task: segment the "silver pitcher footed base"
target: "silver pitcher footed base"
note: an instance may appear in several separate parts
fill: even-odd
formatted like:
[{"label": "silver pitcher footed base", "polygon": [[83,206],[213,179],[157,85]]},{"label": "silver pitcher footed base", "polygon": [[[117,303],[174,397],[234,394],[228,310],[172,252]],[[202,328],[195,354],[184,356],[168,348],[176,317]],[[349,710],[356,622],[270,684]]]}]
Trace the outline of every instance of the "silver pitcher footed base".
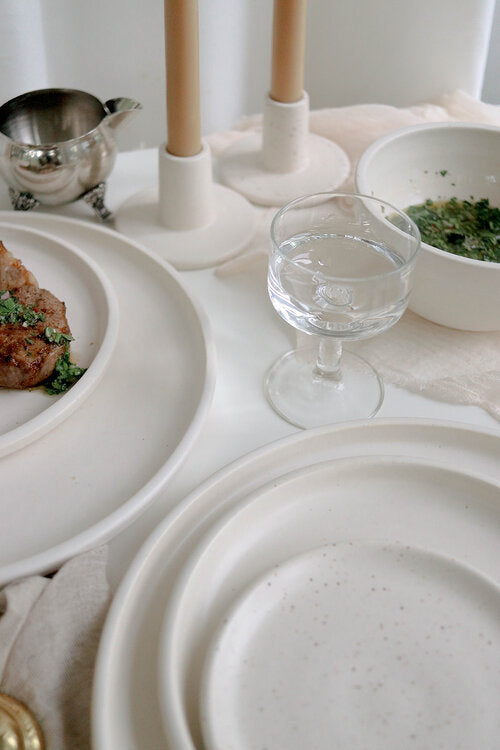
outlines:
[{"label": "silver pitcher footed base", "polygon": [[10,187],[8,190],[12,206],[14,210],[25,211],[31,210],[39,205],[39,201],[33,197],[30,193],[16,190]]},{"label": "silver pitcher footed base", "polygon": [[104,221],[110,219],[112,215],[105,205],[104,198],[106,186],[105,182],[102,182],[92,188],[81,196],[84,200],[95,212],[100,219]]},{"label": "silver pitcher footed base", "polygon": [[[105,182],[101,182],[80,196],[94,211],[101,220],[105,221],[111,218],[112,214],[106,206],[104,202],[104,198],[106,186]],[[11,203],[14,210],[21,211],[27,211],[37,207],[41,203],[31,193],[17,190],[10,188],[8,190]]]}]

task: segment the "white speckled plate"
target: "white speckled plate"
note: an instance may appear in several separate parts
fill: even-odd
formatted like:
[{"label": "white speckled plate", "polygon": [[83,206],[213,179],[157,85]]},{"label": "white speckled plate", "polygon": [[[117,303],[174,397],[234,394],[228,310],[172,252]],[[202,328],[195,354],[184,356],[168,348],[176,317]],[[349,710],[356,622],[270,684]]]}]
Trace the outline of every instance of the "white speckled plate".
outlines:
[{"label": "white speckled plate", "polygon": [[208,650],[201,706],[203,735],[207,750],[252,750],[256,748],[287,750],[346,748],[361,750],[375,746],[398,749],[408,746],[460,747],[492,748],[499,731],[498,702],[500,676],[492,661],[500,640],[500,590],[487,578],[455,560],[409,546],[366,541],[326,545],[290,559],[272,569],[250,586],[223,619],[221,627]]},{"label": "white speckled plate", "polygon": [[[467,600],[472,586],[464,587],[463,564],[477,568],[477,581],[482,575],[499,584],[500,483],[428,461],[386,456],[372,456],[330,461],[286,474],[250,494],[215,523],[191,552],[166,609],[160,644],[160,692],[166,733],[174,750],[191,750],[185,735],[194,739],[196,748],[207,746],[201,742],[203,713],[210,750],[249,750],[255,748],[298,750],[309,745],[317,750],[328,750],[332,747],[366,748],[373,730],[384,750],[399,750],[404,732],[408,738],[419,723],[419,737],[432,747],[436,736],[448,748],[461,737],[475,737],[477,716],[489,714],[492,690],[496,700],[500,692],[499,672],[489,678],[485,691],[476,689],[472,675],[482,674],[486,651],[476,663],[470,633],[475,628],[486,631],[481,621],[500,611],[497,588],[483,584],[481,594],[489,606],[485,615],[466,620],[476,609],[477,597]],[[428,645],[434,657],[415,664],[416,651],[407,656],[408,668],[406,675],[382,666],[386,653],[377,656],[374,640],[372,654],[360,657],[360,672],[372,665],[379,676],[384,672],[387,692],[370,723],[371,697],[362,692],[351,707],[352,694],[341,697],[327,675],[322,686],[332,707],[341,701],[342,731],[335,718],[312,731],[319,714],[306,706],[306,696],[298,687],[301,679],[319,680],[320,663],[307,678],[306,666],[319,644],[314,617],[320,615],[319,609],[307,617],[307,604],[297,604],[302,595],[314,610],[310,591],[298,584],[300,566],[306,583],[319,559],[312,551],[327,544],[357,540],[358,554],[343,562],[344,570],[352,564],[356,589],[350,592],[352,611],[345,610],[342,628],[323,644],[322,664],[334,660],[345,678],[345,664],[363,641],[375,639],[374,620],[389,628],[386,616],[398,617],[396,598],[409,614],[406,636],[396,637],[398,625],[389,630],[396,649],[409,648],[408,638],[425,641],[427,611],[422,601],[425,576],[434,601],[442,595],[445,603],[436,610],[436,618],[442,618],[444,609],[453,605],[450,615],[463,624],[457,631],[457,643],[443,640],[439,631]],[[276,675],[264,674],[273,641],[277,651],[283,647],[284,637],[278,636],[289,599],[302,619],[292,649],[301,663],[289,662],[286,653],[276,665]],[[422,695],[432,682],[439,696],[449,687],[448,679],[457,685],[457,692],[439,705],[457,717],[439,733],[434,732],[435,715]],[[389,562],[397,557],[393,551],[378,555],[365,543],[381,539],[385,545],[406,545],[426,551],[408,554],[403,574]],[[384,594],[369,602],[360,583],[361,569],[368,579],[373,572],[398,596],[384,603]],[[288,574],[296,577],[289,595],[264,596],[254,581],[265,575],[264,587],[272,587],[272,568],[285,565],[277,583],[281,593]],[[500,712],[483,724],[480,747],[493,749],[500,727]],[[398,706],[402,690],[412,691],[416,701],[403,718],[389,720],[388,705]],[[446,580],[458,579],[458,599],[443,583],[443,563],[436,554],[458,561]],[[260,702],[256,699],[261,682],[281,692]],[[420,569],[411,585],[416,589],[401,599],[411,565]],[[448,650],[462,647],[470,640],[470,654],[457,652],[453,667],[448,661]],[[199,691],[206,660],[212,662],[205,691]],[[489,658],[500,658],[500,638],[496,637]],[[269,732],[274,720],[259,715],[264,703],[274,718],[275,731]],[[424,674],[421,683],[412,687],[408,684],[422,668]],[[353,641],[340,645],[345,633],[357,634]],[[337,591],[330,612],[342,605]],[[229,623],[221,636],[216,635],[226,617]],[[255,659],[258,648],[263,648],[262,662]],[[490,628],[488,641],[499,635]],[[428,626],[440,630],[436,619]],[[448,670],[445,682],[440,668]],[[236,667],[239,659],[248,660]],[[290,563],[298,555],[306,556]]]},{"label": "white speckled plate", "polygon": [[83,377],[68,391],[58,396],[50,396],[41,387],[23,391],[0,388],[0,456],[6,455],[27,445],[52,429],[76,410],[96,387],[109,363],[118,337],[119,321],[118,301],[111,283],[95,261],[70,244],[39,231],[0,222],[0,238],[7,249],[33,273],[41,287],[49,290],[66,303],[67,318],[74,340],[71,344],[71,361],[81,367],[88,368]]},{"label": "white speckled plate", "polygon": [[[284,476],[308,467],[310,473],[295,496],[297,508],[314,510],[322,495],[333,491],[324,462],[380,456],[439,463],[467,474],[480,474],[492,480],[493,488],[500,482],[500,432],[447,422],[402,419],[390,420],[379,419],[300,432],[259,449],[225,467],[187,497],[157,528],[142,548],[116,592],[102,637],[97,661],[93,701],[93,742],[96,750],[160,748],[171,750],[205,750],[200,729],[200,678],[185,680],[195,666],[197,676],[201,677],[207,645],[235,597],[273,564],[265,553],[260,567],[254,563],[264,549],[259,542],[259,515],[255,515],[255,527],[243,524],[239,538],[242,556],[250,565],[237,566],[242,578],[236,582],[231,574],[235,543],[227,550],[229,568],[218,554],[217,576],[206,580],[195,607],[203,611],[202,617],[190,620],[175,667],[180,670],[174,696],[178,713],[174,728],[166,723],[165,700],[173,701],[166,675],[173,673],[172,665],[165,661],[165,615],[179,591],[179,583],[196,550],[216,524],[255,494],[266,494],[273,485],[281,486]],[[280,551],[281,562],[293,555],[332,541],[383,538],[455,558],[497,581],[499,576],[500,498],[486,481],[489,502],[474,493],[464,501],[463,487],[483,487],[472,482],[464,484],[459,474],[454,484],[431,483],[432,492],[413,495],[398,480],[395,495],[360,492],[353,502],[352,494],[335,491],[336,505],[318,517],[318,524],[329,517],[328,538],[311,542],[305,537],[302,550],[292,547]],[[359,489],[370,488],[359,471]],[[288,535],[289,527],[282,526],[283,538]],[[201,649],[193,648],[193,637]],[[412,746],[427,750],[429,745]]]}]

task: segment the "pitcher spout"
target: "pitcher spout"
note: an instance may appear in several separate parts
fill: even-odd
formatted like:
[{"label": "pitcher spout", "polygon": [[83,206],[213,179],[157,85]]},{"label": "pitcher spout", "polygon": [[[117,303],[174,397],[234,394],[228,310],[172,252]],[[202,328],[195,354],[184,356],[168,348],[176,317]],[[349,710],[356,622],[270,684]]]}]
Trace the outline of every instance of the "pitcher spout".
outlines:
[{"label": "pitcher spout", "polygon": [[133,99],[125,97],[119,97],[113,99],[107,100],[104,105],[107,115],[104,122],[110,129],[115,130],[120,128],[142,108],[142,105],[137,101]]}]

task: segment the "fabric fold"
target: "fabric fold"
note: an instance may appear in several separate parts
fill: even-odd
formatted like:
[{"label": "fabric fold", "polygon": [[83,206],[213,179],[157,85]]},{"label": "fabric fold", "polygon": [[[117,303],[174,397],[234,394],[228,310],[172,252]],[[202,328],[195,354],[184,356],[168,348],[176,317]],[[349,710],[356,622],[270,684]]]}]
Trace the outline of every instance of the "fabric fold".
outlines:
[{"label": "fabric fold", "polygon": [[10,584],[0,594],[0,691],[9,694],[26,704],[38,720],[49,750],[85,749],[90,747],[90,711],[93,674],[98,644],[110,600],[110,590],[106,577],[107,547],[101,547],[76,557],[63,565],[52,579],[35,576]]}]

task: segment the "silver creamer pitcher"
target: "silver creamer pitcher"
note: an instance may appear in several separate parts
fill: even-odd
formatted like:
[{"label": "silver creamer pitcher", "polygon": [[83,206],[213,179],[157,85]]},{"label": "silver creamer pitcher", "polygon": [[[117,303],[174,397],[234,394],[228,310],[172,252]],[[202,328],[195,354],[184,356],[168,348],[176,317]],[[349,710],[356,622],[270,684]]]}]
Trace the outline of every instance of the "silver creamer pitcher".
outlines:
[{"label": "silver creamer pitcher", "polygon": [[111,215],[104,203],[105,181],[112,169],[116,158],[117,148],[115,132],[142,107],[137,101],[124,97],[108,100],[104,104],[92,95],[78,90],[53,88],[29,92],[10,100],[0,107],[0,172],[7,184],[13,208],[17,210],[28,210],[38,205],[60,205],[82,198],[94,209],[100,218],[107,219]]}]

